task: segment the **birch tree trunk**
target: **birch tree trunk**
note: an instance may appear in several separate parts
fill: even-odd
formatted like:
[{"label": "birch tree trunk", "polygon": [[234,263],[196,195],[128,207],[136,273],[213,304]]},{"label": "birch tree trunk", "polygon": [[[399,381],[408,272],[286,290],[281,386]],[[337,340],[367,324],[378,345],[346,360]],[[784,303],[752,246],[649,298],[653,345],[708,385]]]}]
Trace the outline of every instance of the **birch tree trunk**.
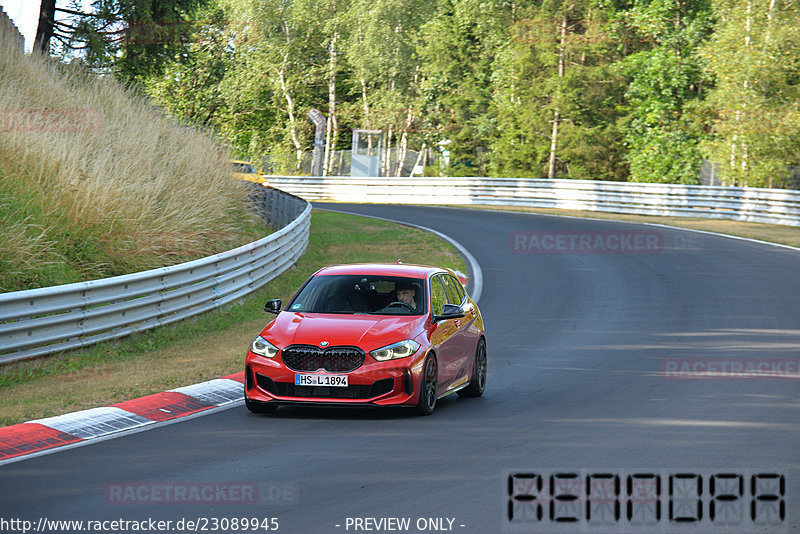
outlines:
[{"label": "birch tree trunk", "polygon": [[427,143],[423,142],[419,152],[418,151],[417,157],[410,173],[409,176],[412,177],[414,176],[414,170],[421,166],[424,168],[426,158],[425,157],[427,149]]},{"label": "birch tree trunk", "polygon": [[401,136],[400,145],[397,156],[397,168],[395,172],[395,177],[401,177],[403,168],[408,149],[408,133],[413,123],[414,116],[413,111],[413,107],[409,106],[407,110],[406,120],[404,126]]},{"label": "birch tree trunk", "polygon": [[381,171],[381,176],[391,176],[391,138],[393,134],[393,130],[392,126],[389,126],[387,134],[385,137],[384,146],[385,147],[381,163],[382,170]]},{"label": "birch tree trunk", "polygon": [[[771,48],[771,38],[773,27],[773,17],[775,5],[775,0],[770,0],[767,15],[767,29],[765,35],[765,41],[764,48],[767,53],[771,53],[770,46]],[[768,179],[767,187],[772,188],[773,186],[773,177],[771,173]]]},{"label": "birch tree trunk", "polygon": [[287,86],[285,74],[286,65],[288,61],[288,51],[284,57],[284,61],[278,73],[279,77],[280,86],[287,103],[287,111],[289,119],[289,128],[290,136],[296,152],[296,160],[295,167],[298,171],[301,167],[303,151],[299,138],[297,130],[297,123],[295,115],[295,104],[292,96]]},{"label": "birch tree trunk", "polygon": [[295,115],[295,103],[287,84],[286,79],[286,70],[288,66],[290,57],[291,35],[289,24],[285,16],[282,16],[282,23],[287,50],[284,54],[282,64],[278,73],[281,90],[287,103],[287,112],[289,119],[289,129],[290,137],[295,149],[296,155],[296,161],[295,166],[296,170],[300,170],[302,164],[303,146],[299,140],[297,122]]},{"label": "birch tree trunk", "polygon": [[360,78],[360,82],[362,93],[362,101],[364,112],[364,119],[365,129],[371,129],[371,124],[370,109],[367,94],[366,80],[364,78]]},{"label": "birch tree trunk", "polygon": [[[367,93],[366,80],[362,77],[360,81],[362,92],[362,100],[364,112],[364,125],[365,129],[370,130],[372,129],[372,124],[370,114],[370,109],[368,101]],[[367,148],[368,152],[371,156],[373,147],[373,135],[368,135],[367,140],[368,145]]]},{"label": "birch tree trunk", "polygon": [[336,80],[337,58],[337,43],[339,36],[338,32],[334,31],[331,40],[329,51],[329,107],[328,120],[326,126],[326,141],[323,172],[323,176],[328,176],[332,170],[336,145],[336,135],[338,132],[338,123],[336,119]]},{"label": "birch tree trunk", "polygon": [[[738,157],[739,161],[738,164],[741,170],[741,179],[736,181],[735,177],[731,185],[738,185],[741,183],[746,183],[746,175],[748,167],[748,146],[746,137],[743,133],[742,115],[741,110],[737,110],[735,114],[735,125],[731,143],[731,170],[735,170],[737,163],[737,143],[741,153]],[[745,54],[749,57],[752,53],[748,51],[752,45],[752,39],[751,35],[752,25],[752,2],[748,0],[746,9],[745,30],[744,42],[745,50]],[[746,75],[742,83],[743,95],[745,99],[749,89],[749,81]]]},{"label": "birch tree trunk", "polygon": [[[553,116],[553,123],[551,135],[550,155],[548,169],[548,179],[555,179],[555,174],[556,155],[558,146],[558,131],[560,120],[559,100],[560,94],[560,88],[556,96],[556,103]],[[567,17],[567,11],[565,11],[562,19],[558,63],[558,76],[560,85],[560,80],[564,78],[566,40],[568,20]]]}]

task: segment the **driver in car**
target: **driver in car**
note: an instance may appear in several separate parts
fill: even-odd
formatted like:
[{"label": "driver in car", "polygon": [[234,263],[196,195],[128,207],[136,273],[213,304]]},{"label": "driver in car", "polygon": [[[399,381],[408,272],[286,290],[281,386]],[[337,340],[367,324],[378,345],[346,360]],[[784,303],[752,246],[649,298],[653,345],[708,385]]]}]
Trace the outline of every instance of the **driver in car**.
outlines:
[{"label": "driver in car", "polygon": [[416,291],[411,283],[401,281],[395,284],[395,291],[397,296],[397,300],[406,304],[413,308],[412,313],[416,313],[420,311],[415,300],[416,296]]}]

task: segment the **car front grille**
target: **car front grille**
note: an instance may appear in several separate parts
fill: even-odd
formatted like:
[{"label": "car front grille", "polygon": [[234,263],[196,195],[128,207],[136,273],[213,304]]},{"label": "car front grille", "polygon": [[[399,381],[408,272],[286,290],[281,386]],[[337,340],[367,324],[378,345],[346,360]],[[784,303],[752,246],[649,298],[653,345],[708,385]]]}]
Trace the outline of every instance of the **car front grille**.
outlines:
[{"label": "car front grille", "polygon": [[275,395],[284,397],[320,398],[355,399],[370,399],[391,392],[394,388],[394,378],[383,379],[367,385],[354,385],[342,387],[298,386],[293,383],[281,382],[276,382],[264,375],[256,374],[257,385],[264,390]]},{"label": "car front grille", "polygon": [[353,371],[363,365],[365,360],[365,352],[357,347],[341,346],[331,347],[324,349],[309,345],[293,345],[282,349],[282,356],[284,364],[289,368],[296,371],[309,371],[313,372],[322,369],[328,372],[340,373]]}]

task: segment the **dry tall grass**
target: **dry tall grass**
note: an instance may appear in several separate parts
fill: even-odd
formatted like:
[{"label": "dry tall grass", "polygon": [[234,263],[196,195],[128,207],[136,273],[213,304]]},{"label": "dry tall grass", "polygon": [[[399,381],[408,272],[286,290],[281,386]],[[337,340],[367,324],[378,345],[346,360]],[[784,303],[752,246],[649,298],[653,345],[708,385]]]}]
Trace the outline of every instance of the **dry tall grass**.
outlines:
[{"label": "dry tall grass", "polygon": [[164,265],[220,251],[246,240],[242,233],[245,188],[230,176],[229,153],[203,134],[168,120],[145,100],[108,77],[100,77],[50,59],[20,53],[7,42],[0,42],[0,249],[0,292],[124,273]]}]

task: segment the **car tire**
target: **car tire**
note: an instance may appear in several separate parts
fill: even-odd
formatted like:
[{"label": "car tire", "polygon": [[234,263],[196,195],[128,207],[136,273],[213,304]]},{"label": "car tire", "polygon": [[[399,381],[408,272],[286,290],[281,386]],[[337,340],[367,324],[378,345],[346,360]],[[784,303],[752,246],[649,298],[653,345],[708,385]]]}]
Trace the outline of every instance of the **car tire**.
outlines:
[{"label": "car tire", "polygon": [[469,385],[465,388],[461,389],[456,393],[461,397],[480,397],[484,391],[486,382],[487,362],[486,348],[484,339],[481,338],[476,349],[472,375]]},{"label": "car tire", "polygon": [[419,399],[416,409],[417,413],[421,415],[429,415],[434,411],[437,399],[438,369],[438,365],[435,357],[429,354],[425,359],[420,385]]}]

